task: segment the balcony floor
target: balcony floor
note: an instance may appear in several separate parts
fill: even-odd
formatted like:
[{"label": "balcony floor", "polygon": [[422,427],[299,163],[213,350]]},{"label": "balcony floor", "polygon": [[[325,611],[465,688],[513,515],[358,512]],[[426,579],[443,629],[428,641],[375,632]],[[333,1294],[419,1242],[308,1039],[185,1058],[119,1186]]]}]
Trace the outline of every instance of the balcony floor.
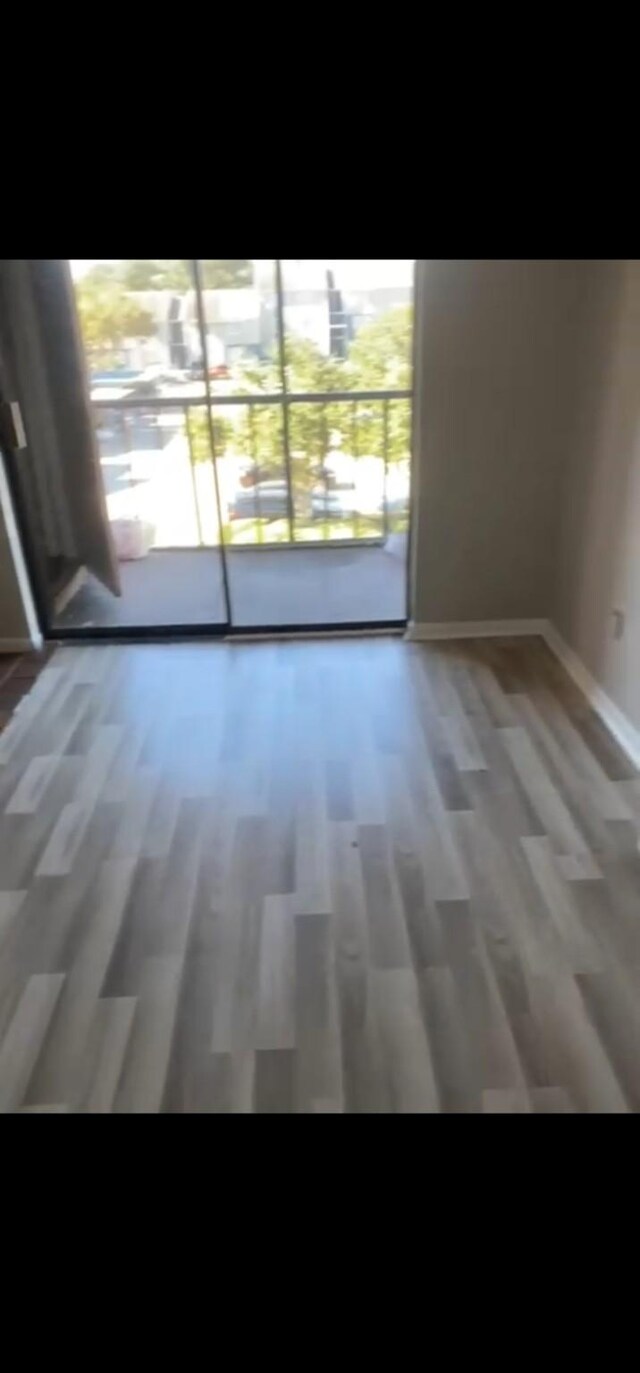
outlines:
[{"label": "balcony floor", "polygon": [[[227,555],[234,626],[313,625],[402,620],[406,614],[406,538],[394,534],[384,546],[338,547],[285,547],[281,549],[229,550]],[[88,578],[55,622],[58,629],[217,624],[225,621],[220,558],[214,549],[193,550],[153,550],[146,559],[121,564],[122,598],[115,598],[92,578]]]}]

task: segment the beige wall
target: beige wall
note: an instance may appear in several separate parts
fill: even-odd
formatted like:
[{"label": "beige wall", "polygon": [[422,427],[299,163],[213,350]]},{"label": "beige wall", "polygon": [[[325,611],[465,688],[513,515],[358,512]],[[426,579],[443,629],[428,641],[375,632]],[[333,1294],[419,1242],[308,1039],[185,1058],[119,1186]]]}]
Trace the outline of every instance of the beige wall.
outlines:
[{"label": "beige wall", "polygon": [[575,263],[555,260],[429,260],[418,263],[416,358],[416,461],[417,515],[414,523],[412,619],[417,623],[465,620],[547,617],[552,599],[559,518],[559,471],[564,460],[567,425],[567,396],[564,382],[575,303],[580,284]]},{"label": "beige wall", "polygon": [[[636,727],[640,729],[640,264],[637,260],[426,260],[418,264],[415,477],[417,504],[414,526],[412,619],[417,623],[507,619],[550,618],[593,676]],[[624,634],[615,638],[613,609],[625,613]]]},{"label": "beige wall", "polygon": [[[557,574],[552,616],[560,632],[599,683],[635,726],[640,729],[640,262],[605,260],[590,264],[585,275],[575,377],[575,434],[565,476]],[[620,640],[615,638],[613,612],[617,608],[625,613],[625,630]]]}]

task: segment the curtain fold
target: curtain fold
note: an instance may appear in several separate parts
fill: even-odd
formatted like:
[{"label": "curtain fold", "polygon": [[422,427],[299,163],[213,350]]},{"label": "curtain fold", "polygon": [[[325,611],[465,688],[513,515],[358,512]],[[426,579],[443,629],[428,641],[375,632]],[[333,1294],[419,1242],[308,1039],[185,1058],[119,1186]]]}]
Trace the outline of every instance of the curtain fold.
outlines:
[{"label": "curtain fold", "polygon": [[71,566],[86,566],[115,596],[120,594],[119,571],[109,525],[90,401],[87,375],[69,265],[65,260],[6,260],[1,263],[2,304],[0,323],[3,354],[22,412],[27,438],[28,496],[47,558],[62,558]]}]

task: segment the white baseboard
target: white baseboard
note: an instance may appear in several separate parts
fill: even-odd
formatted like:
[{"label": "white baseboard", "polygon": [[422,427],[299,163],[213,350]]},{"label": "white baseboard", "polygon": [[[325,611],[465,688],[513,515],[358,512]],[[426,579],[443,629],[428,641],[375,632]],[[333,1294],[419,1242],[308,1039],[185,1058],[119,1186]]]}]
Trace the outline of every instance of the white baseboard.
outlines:
[{"label": "white baseboard", "polygon": [[600,686],[579,657],[564,640],[553,624],[548,622],[544,637],[549,647],[586,698],[593,709],[602,720],[635,767],[640,769],[640,732]]},{"label": "white baseboard", "polygon": [[0,638],[0,655],[31,652],[42,647],[42,638],[40,637],[38,642],[34,642],[29,638]]},{"label": "white baseboard", "polygon": [[575,652],[569,647],[553,624],[547,619],[510,620],[434,623],[410,623],[405,637],[410,641],[421,642],[444,640],[526,636],[541,636],[555,655],[636,768],[640,769],[640,732],[605,692]]},{"label": "white baseboard", "polygon": [[520,620],[507,620],[431,623],[410,623],[406,637],[411,641],[425,641],[474,638],[507,637],[541,635],[546,636],[548,624],[547,619],[522,619]]}]

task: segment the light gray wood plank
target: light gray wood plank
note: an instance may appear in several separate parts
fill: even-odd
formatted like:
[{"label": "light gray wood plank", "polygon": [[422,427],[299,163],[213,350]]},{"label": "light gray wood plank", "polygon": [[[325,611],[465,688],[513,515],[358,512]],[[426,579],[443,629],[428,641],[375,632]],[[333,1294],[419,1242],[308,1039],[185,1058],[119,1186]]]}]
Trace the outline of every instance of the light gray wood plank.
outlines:
[{"label": "light gray wood plank", "polygon": [[331,1102],[336,1110],[342,1110],[344,1100],[338,1004],[335,976],[333,918],[329,915],[306,914],[295,917],[295,972],[296,1098],[298,1112],[309,1113]]},{"label": "light gray wood plank", "polygon": [[64,982],[64,974],[33,975],[26,984],[14,1015],[0,1048],[0,1112],[5,1113],[13,1111],[20,1107],[36,1060],[57,1000]]},{"label": "light gray wood plank", "polygon": [[555,1087],[543,1087],[541,1088],[533,1088],[530,1093],[532,1109],[535,1114],[565,1114],[574,1112],[574,1107],[568,1094],[564,1089]]},{"label": "light gray wood plank", "polygon": [[625,1114],[629,1108],[619,1082],[599,1036],[588,1015],[574,979],[566,974],[552,978],[532,978],[532,1008],[540,1039],[546,1050],[552,1081],[566,1090],[581,1112]]},{"label": "light gray wood plank", "polygon": [[78,802],[74,801],[64,806],[36,870],[36,877],[61,877],[70,873],[75,855],[80,847],[87,823],[87,816]]},{"label": "light gray wood plank", "polygon": [[289,1114],[295,1110],[295,1091],[296,1057],[294,1050],[282,1049],[274,1050],[258,1050],[255,1057],[254,1111],[259,1114]]},{"label": "light gray wood plank", "polygon": [[294,921],[291,912],[291,898],[286,896],[267,896],[264,901],[260,926],[260,938],[256,1048],[264,1050],[291,1049],[295,1047],[295,974]]},{"label": "light gray wood plank", "polygon": [[113,1108],[117,1113],[154,1114],[160,1111],[164,1094],[170,1058],[182,971],[182,959],[178,956],[167,956],[162,958],[149,958],[142,970],[137,1008]]},{"label": "light gray wood plank", "polygon": [[15,921],[26,894],[24,891],[0,891],[0,950],[5,939]]},{"label": "light gray wood plank", "polygon": [[371,975],[376,1021],[379,1028],[384,1066],[392,1112],[397,1113],[433,1113],[439,1110],[439,1099],[431,1057],[421,1016],[416,978],[412,970],[387,968],[374,970]]},{"label": "light gray wood plank", "polygon": [[370,957],[373,966],[377,968],[409,968],[411,964],[410,948],[386,830],[385,826],[358,826],[358,839],[368,920]]},{"label": "light gray wood plank", "polygon": [[545,769],[526,730],[518,727],[504,729],[503,733],[513,764],[534,807],[544,824],[559,853],[590,856],[584,836],[578,829],[564,802]]},{"label": "light gray wood plank", "polygon": [[530,1100],[525,1092],[514,1090],[489,1089],[483,1092],[483,1113],[488,1114],[528,1114],[531,1110]]},{"label": "light gray wood plank", "polygon": [[0,740],[0,1065],[4,1064],[4,1109],[28,1112],[358,1112],[428,1111],[496,1113],[639,1110],[640,783],[561,668],[537,639],[423,644],[380,640],[75,647],[62,649],[37,680]]},{"label": "light gray wood plank", "polygon": [[110,859],[103,862],[92,892],[93,906],[80,928],[76,956],[67,976],[44,1047],[30,1086],[30,1100],[43,1102],[60,1100],[75,1104],[81,1089],[83,1067],[87,1042],[98,1007],[98,1000],[123,919],[132,884],[135,867],[134,861]]},{"label": "light gray wood plank", "polygon": [[112,1112],[115,1097],[130,1037],[137,1003],[135,998],[125,998],[102,999],[98,1004],[88,1054],[89,1075],[86,1094],[80,1109],[87,1113],[103,1114]]},{"label": "light gray wood plank", "polygon": [[55,755],[47,755],[34,757],[28,765],[6,807],[6,814],[20,814],[24,815],[34,813],[44,796],[47,787],[59,763],[59,757]]},{"label": "light gray wood plank", "polygon": [[522,843],[536,882],[560,935],[563,947],[567,953],[574,972],[596,971],[602,967],[602,957],[597,945],[583,925],[573,900],[571,884],[565,880],[557,865],[549,839],[525,838]]},{"label": "light gray wood plank", "polygon": [[480,1111],[481,1092],[474,1068],[474,1060],[454,977],[450,968],[426,968],[420,976],[420,982],[426,1027],[438,1093],[442,1111],[449,1113],[471,1113]]},{"label": "light gray wood plank", "polygon": [[17,1114],[64,1114],[69,1113],[69,1107],[65,1104],[40,1104],[36,1105],[32,1105],[19,1108]]}]

